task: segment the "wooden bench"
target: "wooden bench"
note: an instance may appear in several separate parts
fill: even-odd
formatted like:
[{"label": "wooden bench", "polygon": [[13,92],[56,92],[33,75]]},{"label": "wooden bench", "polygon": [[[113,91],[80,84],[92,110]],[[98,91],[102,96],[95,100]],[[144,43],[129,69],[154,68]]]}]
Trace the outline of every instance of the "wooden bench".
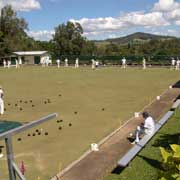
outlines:
[{"label": "wooden bench", "polygon": [[[117,166],[125,167],[129,164],[132,159],[137,155],[148,142],[159,130],[168,120],[173,114],[175,112],[171,111],[168,111],[160,120],[160,121],[156,123],[155,128],[155,132],[151,135],[147,135],[143,136],[143,138],[135,145],[120,159],[117,164],[119,165]],[[178,104],[177,108],[179,106]]]}]

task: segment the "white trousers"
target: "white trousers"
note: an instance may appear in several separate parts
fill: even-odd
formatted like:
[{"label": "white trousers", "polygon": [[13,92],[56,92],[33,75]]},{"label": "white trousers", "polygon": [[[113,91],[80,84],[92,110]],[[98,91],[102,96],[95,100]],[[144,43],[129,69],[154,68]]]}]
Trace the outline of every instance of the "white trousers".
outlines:
[{"label": "white trousers", "polygon": [[4,100],[0,98],[0,114],[4,114]]},{"label": "white trousers", "polygon": [[76,63],[75,66],[75,68],[78,68],[79,66],[80,65]]}]

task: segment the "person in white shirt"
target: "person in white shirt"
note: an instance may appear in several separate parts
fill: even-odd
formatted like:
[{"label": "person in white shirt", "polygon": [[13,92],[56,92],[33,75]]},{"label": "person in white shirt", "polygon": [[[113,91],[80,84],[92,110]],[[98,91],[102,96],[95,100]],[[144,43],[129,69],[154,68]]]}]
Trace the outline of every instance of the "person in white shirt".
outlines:
[{"label": "person in white shirt", "polygon": [[60,66],[60,59],[58,59],[56,61],[58,69]]},{"label": "person in white shirt", "polygon": [[66,57],[65,62],[65,67],[68,67],[68,59]]},{"label": "person in white shirt", "polygon": [[147,59],[143,58],[143,63],[142,61],[143,67],[143,69],[146,69],[146,60]]},{"label": "person in white shirt", "polygon": [[125,57],[121,60],[122,62],[122,68],[124,68],[125,70],[126,66],[126,61]]},{"label": "person in white shirt", "polygon": [[49,56],[45,57],[45,66],[49,66],[50,61],[49,63],[49,57],[47,57]]},{"label": "person in white shirt", "polygon": [[91,60],[92,64],[92,68],[94,71],[95,67],[95,60],[93,59]]},{"label": "person in white shirt", "polygon": [[4,58],[3,63],[4,68],[6,68],[6,60]]},{"label": "person in white shirt", "polygon": [[180,62],[179,58],[177,58],[176,65],[176,70],[179,70],[180,66]]},{"label": "person in white shirt", "polygon": [[130,134],[130,136],[135,138],[135,140],[130,144],[134,144],[139,142],[140,135],[141,137],[143,134],[152,135],[153,135],[153,134],[155,130],[155,123],[152,117],[150,116],[149,116],[148,112],[143,112],[142,115],[144,120],[144,124],[141,124],[141,126],[137,126],[137,128],[134,134]]},{"label": "person in white shirt", "polygon": [[8,60],[7,65],[8,68],[10,68],[11,64],[11,62],[12,61]]},{"label": "person in white shirt", "polygon": [[75,63],[75,68],[78,68],[79,66],[79,60],[80,59],[76,58]]},{"label": "person in white shirt", "polygon": [[22,64],[22,60],[21,57],[19,57],[19,61],[18,64],[19,62],[19,66],[20,68]]},{"label": "person in white shirt", "polygon": [[173,58],[172,57],[171,64],[171,69],[174,69],[176,64],[176,60]]},{"label": "person in white shirt", "polygon": [[4,113],[4,103],[3,96],[4,98],[4,93],[1,86],[0,87],[0,114],[3,115]]},{"label": "person in white shirt", "polygon": [[19,63],[17,59],[15,60],[16,66],[16,68],[19,68]]},{"label": "person in white shirt", "polygon": [[95,64],[96,70],[99,66],[99,61],[95,61]]}]

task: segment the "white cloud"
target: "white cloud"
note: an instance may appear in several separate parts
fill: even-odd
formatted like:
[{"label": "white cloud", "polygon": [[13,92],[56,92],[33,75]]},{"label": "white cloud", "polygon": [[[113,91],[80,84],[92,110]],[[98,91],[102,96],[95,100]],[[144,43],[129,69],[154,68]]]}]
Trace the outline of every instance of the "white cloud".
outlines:
[{"label": "white cloud", "polygon": [[35,40],[39,40],[44,41],[52,39],[52,35],[54,34],[54,31],[42,30],[38,30],[40,31],[27,31],[27,33],[31,38],[32,36]]},{"label": "white cloud", "polygon": [[41,6],[38,0],[0,0],[1,1],[0,4],[0,9],[7,5],[11,5],[12,6],[14,10],[19,11],[30,11],[36,9],[40,9],[41,7]]},{"label": "white cloud", "polygon": [[159,2],[155,3],[153,10],[158,11],[170,11],[180,8],[180,3],[176,2],[174,1],[176,0],[159,0]]},{"label": "white cloud", "polygon": [[155,28],[169,26],[174,24],[176,25],[180,25],[180,3],[179,3],[174,0],[159,0],[158,2],[154,4],[154,7],[147,12],[142,11],[138,11],[127,13],[121,13],[120,16],[116,17],[112,17],[96,18],[92,19],[84,18],[78,20],[72,19],[69,21],[75,22],[79,22],[82,26],[84,30],[84,35],[88,37],[97,36],[109,33],[109,35],[134,28]]},{"label": "white cloud", "polygon": [[71,19],[72,22],[79,22],[82,26],[83,27],[86,34],[87,35],[95,35],[101,33],[105,33],[109,32],[110,33],[120,31],[128,28],[137,27],[144,27],[161,26],[165,26],[169,25],[169,22],[164,18],[162,13],[160,12],[152,12],[148,13],[140,12],[133,12],[131,13],[127,13],[115,18],[111,17],[101,18],[93,19],[89,19],[85,18],[78,20]]}]

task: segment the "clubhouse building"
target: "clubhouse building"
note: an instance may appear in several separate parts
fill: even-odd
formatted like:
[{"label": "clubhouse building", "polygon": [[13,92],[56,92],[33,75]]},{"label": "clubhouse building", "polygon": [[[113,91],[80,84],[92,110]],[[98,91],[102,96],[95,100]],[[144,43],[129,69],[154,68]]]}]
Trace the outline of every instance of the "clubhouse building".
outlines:
[{"label": "clubhouse building", "polygon": [[[40,63],[43,58],[48,59],[50,59],[50,53],[49,55],[48,51],[16,51],[18,52],[13,52],[13,55],[16,56],[14,57],[18,59],[21,58],[23,63],[24,64],[40,64]],[[12,62],[14,58],[12,56],[11,60]]]}]

